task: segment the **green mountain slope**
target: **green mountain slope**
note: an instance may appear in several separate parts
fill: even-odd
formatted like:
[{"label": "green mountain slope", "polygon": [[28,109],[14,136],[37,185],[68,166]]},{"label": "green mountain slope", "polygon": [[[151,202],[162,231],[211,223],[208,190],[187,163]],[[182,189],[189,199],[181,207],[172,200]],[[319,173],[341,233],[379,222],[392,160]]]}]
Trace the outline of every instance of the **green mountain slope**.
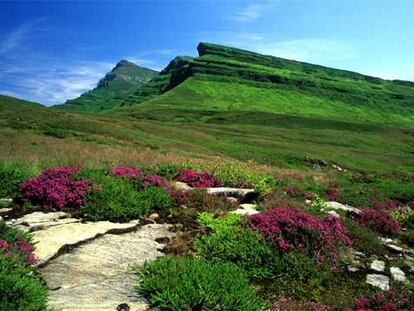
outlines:
[{"label": "green mountain slope", "polygon": [[66,101],[63,105],[54,106],[54,108],[66,110],[88,112],[95,112],[111,108],[118,105],[124,101],[129,95],[133,93],[136,88],[144,84],[157,75],[156,71],[146,68],[138,66],[130,61],[122,60],[103,78],[99,82],[96,88],[83,94],[78,98]]},{"label": "green mountain slope", "polygon": [[143,109],[153,107],[166,107],[184,109],[211,109],[219,111],[257,111],[290,115],[351,121],[388,123],[403,126],[414,127],[414,83],[405,81],[388,81],[347,71],[262,55],[247,51],[212,44],[202,43],[198,46],[199,58],[188,59],[185,66],[175,66],[174,71],[167,67],[163,72],[168,72],[168,76],[162,73],[157,77],[165,77],[162,90],[155,88],[148,84],[138,89],[123,105],[134,105],[142,102],[146,99],[154,98],[134,108]]}]

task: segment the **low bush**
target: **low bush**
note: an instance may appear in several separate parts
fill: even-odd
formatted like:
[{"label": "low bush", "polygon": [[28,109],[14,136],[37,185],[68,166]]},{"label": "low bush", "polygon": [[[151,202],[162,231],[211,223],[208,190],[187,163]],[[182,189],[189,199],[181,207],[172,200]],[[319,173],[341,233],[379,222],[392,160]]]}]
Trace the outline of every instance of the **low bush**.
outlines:
[{"label": "low bush", "polygon": [[200,237],[195,240],[194,246],[198,255],[213,262],[231,262],[242,268],[247,272],[249,277],[263,278],[269,277],[278,269],[279,255],[274,245],[264,242],[259,233],[247,228],[240,227],[240,216],[236,214],[231,214],[218,218],[214,218],[212,214],[204,213],[199,216],[200,221],[213,231],[210,235]]},{"label": "low bush", "polygon": [[34,253],[34,248],[32,244],[32,239],[31,235],[15,228],[8,226],[4,221],[0,220],[0,254],[6,256],[15,258],[23,264],[28,265],[36,263],[37,259]]},{"label": "low bush", "polygon": [[364,253],[368,255],[382,255],[387,252],[384,243],[379,239],[378,234],[367,227],[351,219],[347,218],[343,218],[343,224],[347,227],[348,231],[348,235],[351,239],[353,243],[352,246],[355,249]]},{"label": "low bush", "polygon": [[171,200],[163,188],[155,187],[150,187],[137,191],[132,183],[128,179],[111,177],[100,174],[96,174],[93,181],[97,184],[85,197],[85,203],[81,208],[82,214],[87,218],[95,221],[100,220],[126,220],[138,217],[149,213],[152,208],[159,208],[161,209],[169,207]]},{"label": "low bush", "polygon": [[38,177],[31,178],[21,185],[22,194],[23,198],[28,199],[34,204],[42,206],[46,208],[53,208],[60,209],[65,207],[70,208],[75,208],[84,204],[84,198],[91,188],[90,182],[86,179],[82,178],[78,178],[75,176],[79,169],[78,167],[60,167],[56,168],[50,168],[43,171],[41,173]]},{"label": "low bush", "polygon": [[41,311],[46,310],[47,292],[40,279],[36,277],[30,265],[36,262],[33,245],[31,243],[31,235],[9,226],[3,221],[0,220],[0,311],[19,310],[26,311]]},{"label": "low bush", "polygon": [[0,188],[0,198],[13,197],[19,196],[21,192],[20,185],[24,183],[28,178],[35,176],[35,173],[29,169],[15,163],[0,163],[0,181],[1,179]]},{"label": "low bush", "polygon": [[262,309],[262,302],[257,296],[255,290],[249,285],[246,274],[243,270],[232,264],[219,262],[215,263],[202,259],[195,259],[171,257],[167,256],[151,262],[147,262],[144,266],[138,269],[141,281],[137,286],[137,289],[146,296],[153,307],[157,307],[163,310],[174,310],[178,311],[187,310],[207,310],[237,311],[242,310],[247,311],[252,310],[256,311]]},{"label": "low bush", "polygon": [[171,187],[170,186],[169,181],[164,178],[157,175],[144,175],[137,178],[133,179],[133,182],[137,189],[142,189],[153,186],[156,187],[161,187],[167,190]]},{"label": "low bush", "polygon": [[47,290],[39,278],[35,275],[30,267],[22,265],[16,258],[3,255],[0,250],[0,311],[9,311],[13,310],[20,311],[42,311],[47,310],[46,304],[47,302]]},{"label": "low bush", "polygon": [[223,162],[212,168],[212,172],[221,183],[223,185],[229,187],[254,188],[261,192],[263,194],[267,194],[271,192],[275,184],[275,179],[271,176],[262,172],[259,170],[254,170],[241,163],[237,162]]},{"label": "low bush", "polygon": [[391,216],[397,221],[401,224],[401,226],[407,229],[414,229],[414,210],[413,208],[405,207],[406,208],[401,207],[396,209],[395,209],[391,212]]},{"label": "low bush", "polygon": [[129,167],[121,165],[117,165],[114,169],[111,170],[110,175],[116,177],[120,177],[133,178],[142,177],[143,175],[143,173],[139,168],[135,167]]},{"label": "low bush", "polygon": [[400,224],[389,215],[383,212],[370,209],[363,209],[359,214],[356,220],[360,223],[364,225],[378,233],[383,235],[390,234],[394,234],[400,232]]},{"label": "low bush", "polygon": [[335,266],[339,257],[340,251],[343,247],[350,246],[352,243],[347,234],[346,228],[342,226],[339,219],[334,216],[326,216],[320,219],[303,211],[293,208],[274,208],[261,213],[251,216],[249,220],[251,226],[262,234],[264,238],[277,244],[279,251],[284,252],[291,250],[301,250],[319,262],[329,260],[331,265]]},{"label": "low bush", "polygon": [[215,177],[211,175],[206,172],[200,173],[190,169],[182,169],[179,173],[177,180],[185,183],[192,187],[205,188],[215,187],[219,187],[220,186],[220,182]]},{"label": "low bush", "polygon": [[387,292],[378,292],[371,296],[363,296],[356,298],[353,302],[352,308],[347,308],[346,311],[350,311],[355,310],[355,311],[366,310],[382,310],[389,311],[414,310],[414,292],[411,290],[391,290]]}]

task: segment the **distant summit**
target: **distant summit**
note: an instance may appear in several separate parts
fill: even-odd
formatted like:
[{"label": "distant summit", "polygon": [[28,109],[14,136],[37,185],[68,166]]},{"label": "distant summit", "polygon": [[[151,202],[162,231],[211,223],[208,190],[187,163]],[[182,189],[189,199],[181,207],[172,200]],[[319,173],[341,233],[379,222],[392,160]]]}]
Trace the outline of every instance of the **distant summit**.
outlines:
[{"label": "distant summit", "polygon": [[132,62],[125,60],[121,60],[116,64],[114,68],[101,79],[97,84],[96,88],[83,94],[79,98],[68,100],[62,105],[53,106],[54,108],[77,111],[91,112],[95,112],[108,109],[118,105],[125,100],[128,96],[132,94],[136,88],[146,83],[157,75],[157,71],[152,70],[144,67],[139,66]]}]

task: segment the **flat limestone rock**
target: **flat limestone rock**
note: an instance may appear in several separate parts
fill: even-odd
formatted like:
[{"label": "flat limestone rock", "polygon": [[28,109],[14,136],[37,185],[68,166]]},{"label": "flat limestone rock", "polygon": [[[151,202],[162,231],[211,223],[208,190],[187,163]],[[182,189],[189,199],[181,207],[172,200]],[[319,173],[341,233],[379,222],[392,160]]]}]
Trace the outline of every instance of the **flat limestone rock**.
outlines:
[{"label": "flat limestone rock", "polygon": [[27,214],[20,218],[16,219],[14,225],[25,225],[29,226],[33,224],[45,222],[49,222],[54,221],[58,219],[67,218],[70,216],[68,213],[62,212],[51,212],[47,213],[43,212],[32,212],[34,213]]},{"label": "flat limestone rock", "polygon": [[173,187],[180,190],[189,190],[194,189],[188,185],[187,184],[183,182],[178,182],[178,181],[173,183]]},{"label": "flat limestone rock", "polygon": [[377,260],[373,260],[373,261],[370,266],[371,269],[378,272],[384,272],[385,268],[385,262],[383,261]]},{"label": "flat limestone rock", "polygon": [[218,187],[216,188],[207,188],[207,192],[210,194],[215,195],[219,195],[227,197],[234,197],[238,199],[243,202],[252,200],[258,197],[259,193],[254,189],[246,189],[232,188],[222,187]]},{"label": "flat limestone rock", "polygon": [[393,279],[397,281],[404,282],[406,279],[405,273],[399,268],[397,267],[390,267],[390,272],[391,274]]},{"label": "flat limestone rock", "polygon": [[66,246],[74,245],[79,243],[96,237],[97,236],[116,230],[124,230],[133,228],[138,225],[138,221],[134,221],[127,223],[114,223],[107,221],[99,221],[101,222],[74,223],[63,224],[49,227],[43,230],[35,231],[33,234],[35,244],[35,254],[39,260],[39,264],[45,263],[58,253],[60,249]]},{"label": "flat limestone rock", "polygon": [[366,283],[378,287],[383,290],[389,290],[390,288],[389,281],[389,277],[384,275],[378,274],[368,274],[366,279]]},{"label": "flat limestone rock", "polygon": [[336,210],[341,210],[358,214],[360,213],[360,210],[351,206],[337,202],[333,201],[330,201],[325,203],[325,205],[329,208]]},{"label": "flat limestone rock", "polygon": [[258,205],[253,204],[249,204],[245,203],[247,204],[240,204],[238,209],[230,213],[234,213],[245,216],[246,215],[254,215],[260,213],[256,210],[257,206]]},{"label": "flat limestone rock", "polygon": [[164,224],[150,224],[144,226],[136,231],[122,234],[107,234],[85,243],[79,246],[70,252],[53,259],[40,269],[42,276],[50,290],[49,295],[49,306],[63,311],[85,310],[92,311],[115,311],[118,305],[125,303],[130,307],[130,311],[148,310],[148,305],[146,301],[134,288],[138,281],[136,274],[132,270],[131,265],[135,264],[142,265],[146,261],[153,260],[164,254],[159,251],[165,245],[156,241],[162,241],[166,237],[171,238],[175,234],[169,231],[170,225]]}]

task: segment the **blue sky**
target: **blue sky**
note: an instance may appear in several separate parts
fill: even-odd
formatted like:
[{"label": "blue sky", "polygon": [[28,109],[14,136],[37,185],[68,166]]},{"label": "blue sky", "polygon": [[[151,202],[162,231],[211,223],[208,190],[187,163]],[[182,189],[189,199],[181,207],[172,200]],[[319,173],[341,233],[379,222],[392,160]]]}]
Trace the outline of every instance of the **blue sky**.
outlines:
[{"label": "blue sky", "polygon": [[0,93],[36,101],[46,105],[61,103],[94,87],[99,79],[121,59],[131,60],[142,66],[161,70],[175,55],[196,55],[196,45],[201,41],[224,44],[272,55],[356,71],[389,79],[402,79],[414,81],[414,1],[410,0],[235,0],[176,1],[172,0],[124,1],[60,1],[48,2],[20,1],[6,2],[0,0]]}]

